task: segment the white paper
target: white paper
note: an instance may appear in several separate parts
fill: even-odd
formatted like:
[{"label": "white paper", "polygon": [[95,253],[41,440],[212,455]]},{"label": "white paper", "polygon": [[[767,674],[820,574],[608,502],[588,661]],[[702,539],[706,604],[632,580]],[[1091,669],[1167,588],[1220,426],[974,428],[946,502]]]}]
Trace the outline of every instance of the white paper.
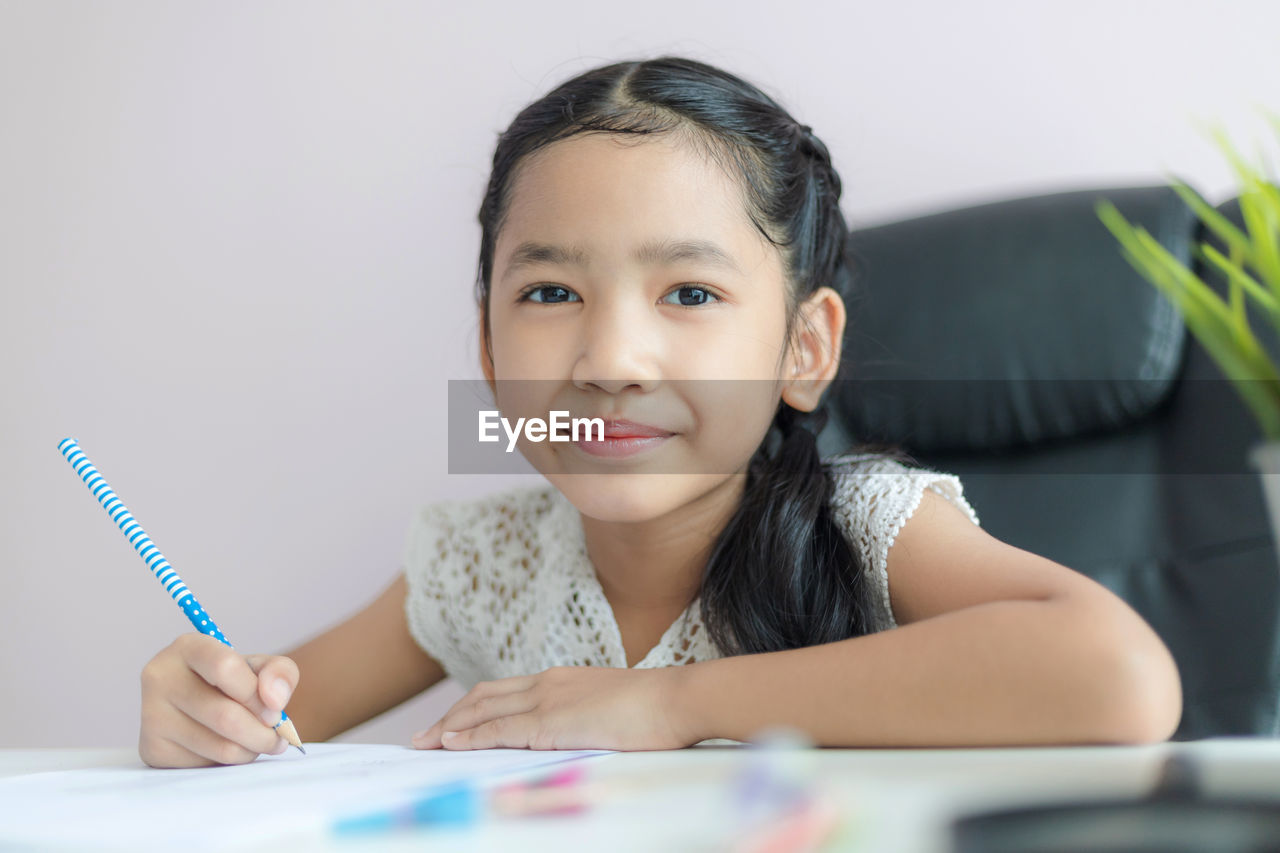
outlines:
[{"label": "white paper", "polygon": [[0,779],[0,849],[15,844],[127,850],[166,849],[205,850],[248,844],[304,831],[326,833],[334,820],[406,802],[431,786],[466,778],[485,786],[500,780],[518,778],[547,765],[616,754],[608,750],[524,750],[520,749],[418,750],[403,745],[305,744],[306,756],[294,748],[279,756],[264,755],[247,764],[185,769],[156,769],[139,762],[137,768],[98,768],[37,773]]}]

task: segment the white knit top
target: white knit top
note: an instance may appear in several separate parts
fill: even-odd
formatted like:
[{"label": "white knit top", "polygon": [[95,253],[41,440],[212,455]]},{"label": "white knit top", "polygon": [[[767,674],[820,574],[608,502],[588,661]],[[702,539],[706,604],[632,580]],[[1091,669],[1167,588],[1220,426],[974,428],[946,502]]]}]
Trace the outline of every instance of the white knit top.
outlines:
[{"label": "white knit top", "polygon": [[[467,689],[482,681],[536,673],[555,666],[584,665],[626,668],[626,656],[620,631],[588,556],[579,512],[554,486],[515,487],[478,499],[444,501],[425,506],[413,518],[406,539],[403,562],[408,591],[405,606],[409,630],[421,648]],[[976,525],[979,518],[963,496],[958,476],[906,465],[872,453],[827,458],[836,484],[832,502],[838,522],[862,557],[874,593],[875,631],[896,627],[888,590],[887,553],[898,531],[919,505],[924,489],[929,487],[962,509]],[[666,667],[722,657],[702,625],[699,602],[696,598],[635,667]]]}]

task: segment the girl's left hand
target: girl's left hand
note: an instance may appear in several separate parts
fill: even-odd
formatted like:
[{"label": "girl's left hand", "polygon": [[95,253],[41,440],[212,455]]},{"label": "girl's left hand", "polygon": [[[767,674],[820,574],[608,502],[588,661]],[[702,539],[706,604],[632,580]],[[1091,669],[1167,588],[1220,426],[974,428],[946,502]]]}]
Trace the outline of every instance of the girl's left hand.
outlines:
[{"label": "girl's left hand", "polygon": [[[687,733],[676,709],[682,666],[650,669],[573,666],[552,668],[535,674],[478,683],[430,728],[413,736],[414,748],[480,749],[491,748],[653,750],[683,748],[700,740]],[[449,738],[441,738],[446,732],[457,732]]]}]

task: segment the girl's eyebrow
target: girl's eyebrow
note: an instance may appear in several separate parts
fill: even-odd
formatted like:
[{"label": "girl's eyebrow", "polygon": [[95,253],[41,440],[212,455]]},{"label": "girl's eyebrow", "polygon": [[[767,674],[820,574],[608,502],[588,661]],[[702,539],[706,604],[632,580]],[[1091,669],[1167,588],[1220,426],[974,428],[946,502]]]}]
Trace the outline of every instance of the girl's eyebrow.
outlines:
[{"label": "girl's eyebrow", "polygon": [[[638,247],[631,257],[643,265],[663,264],[668,265],[683,261],[697,261],[726,268],[741,274],[742,270],[729,253],[713,242],[699,239],[657,239],[645,243]],[[579,246],[561,246],[525,240],[510,253],[503,279],[519,268],[536,265],[587,266],[589,259],[588,253]]]}]

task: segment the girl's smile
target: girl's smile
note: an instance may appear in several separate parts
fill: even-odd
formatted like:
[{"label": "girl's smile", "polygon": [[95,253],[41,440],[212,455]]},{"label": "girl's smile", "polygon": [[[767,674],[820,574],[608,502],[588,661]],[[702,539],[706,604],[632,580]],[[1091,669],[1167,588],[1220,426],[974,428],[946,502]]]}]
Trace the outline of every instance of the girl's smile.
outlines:
[{"label": "girl's smile", "polygon": [[603,459],[632,457],[664,443],[676,434],[672,431],[664,428],[622,419],[605,419],[600,435],[593,430],[588,430],[586,436],[580,436],[573,444],[584,452]]}]

